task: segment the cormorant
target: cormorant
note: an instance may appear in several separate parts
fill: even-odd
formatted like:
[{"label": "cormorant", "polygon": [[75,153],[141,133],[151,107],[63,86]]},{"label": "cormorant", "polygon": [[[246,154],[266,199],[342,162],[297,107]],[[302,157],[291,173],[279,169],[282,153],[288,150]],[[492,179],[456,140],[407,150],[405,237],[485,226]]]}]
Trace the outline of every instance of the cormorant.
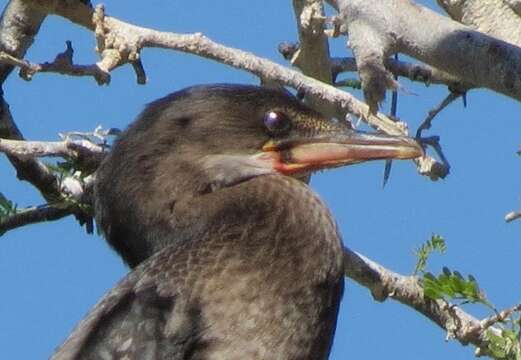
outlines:
[{"label": "cormorant", "polygon": [[343,286],[342,243],[333,217],[318,196],[299,177],[317,170],[377,159],[407,159],[421,156],[423,149],[411,138],[356,132],[345,122],[328,120],[284,91],[245,85],[204,85],[181,90],[149,104],[135,122],[123,133],[98,171],[95,189],[97,222],[111,245],[133,269],[94,308],[58,350],[53,359],[224,359],[229,360],[260,359],[326,359],[331,347]]}]

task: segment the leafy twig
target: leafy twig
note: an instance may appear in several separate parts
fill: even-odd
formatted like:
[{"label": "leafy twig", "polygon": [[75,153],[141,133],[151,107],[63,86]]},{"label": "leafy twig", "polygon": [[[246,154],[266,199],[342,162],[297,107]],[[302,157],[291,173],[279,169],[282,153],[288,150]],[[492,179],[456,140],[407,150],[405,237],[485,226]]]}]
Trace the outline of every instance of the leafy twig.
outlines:
[{"label": "leafy twig", "polygon": [[418,259],[415,268],[413,275],[417,275],[419,273],[423,273],[426,267],[428,258],[434,251],[438,251],[440,254],[444,254],[446,250],[446,244],[444,238],[437,234],[433,234],[430,240],[429,240],[416,250],[416,254]]}]

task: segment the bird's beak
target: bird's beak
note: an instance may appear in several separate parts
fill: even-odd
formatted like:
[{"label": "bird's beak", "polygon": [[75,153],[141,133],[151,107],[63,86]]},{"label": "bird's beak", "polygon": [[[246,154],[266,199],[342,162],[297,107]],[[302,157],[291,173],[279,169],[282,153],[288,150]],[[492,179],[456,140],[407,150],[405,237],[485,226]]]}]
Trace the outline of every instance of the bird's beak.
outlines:
[{"label": "bird's beak", "polygon": [[405,136],[393,136],[381,134],[359,132],[348,128],[337,132],[311,137],[275,141],[271,140],[264,145],[262,155],[271,161],[272,167],[279,172],[288,175],[353,164],[371,160],[392,159],[410,159],[419,157],[424,154],[423,148],[413,139]]}]

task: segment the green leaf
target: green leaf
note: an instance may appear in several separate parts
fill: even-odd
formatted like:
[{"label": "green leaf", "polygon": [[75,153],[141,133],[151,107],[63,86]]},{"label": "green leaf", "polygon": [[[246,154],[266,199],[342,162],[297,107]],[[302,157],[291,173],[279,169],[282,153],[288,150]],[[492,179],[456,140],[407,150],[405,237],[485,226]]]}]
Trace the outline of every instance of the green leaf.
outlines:
[{"label": "green leaf", "polygon": [[419,248],[415,252],[417,257],[417,261],[414,272],[414,275],[424,272],[427,264],[427,261],[432,252],[437,251],[441,254],[444,254],[446,250],[446,246],[445,241],[441,235],[433,234],[430,240],[429,240]]},{"label": "green leaf", "polygon": [[13,203],[13,202],[9,200],[0,192],[0,220],[3,218],[16,214],[18,212],[17,205]]},{"label": "green leaf", "polygon": [[425,296],[432,299],[444,299],[448,301],[457,299],[463,302],[481,303],[493,309],[493,305],[489,302],[481,291],[474,277],[470,276],[466,279],[457,271],[452,272],[449,268],[444,267],[441,274],[436,277],[436,276],[431,273],[424,273],[422,280]]},{"label": "green leaf", "polygon": [[443,298],[443,293],[440,291],[435,290],[437,289],[431,288],[425,288],[424,291],[424,296],[430,299],[435,300]]},{"label": "green leaf", "polygon": [[[500,337],[492,332],[490,329],[485,332],[485,338],[488,342],[487,347],[488,352],[496,359],[517,360],[521,360],[521,345],[519,342],[519,335],[518,331],[507,329],[502,329]],[[516,323],[513,320],[512,323]]]}]

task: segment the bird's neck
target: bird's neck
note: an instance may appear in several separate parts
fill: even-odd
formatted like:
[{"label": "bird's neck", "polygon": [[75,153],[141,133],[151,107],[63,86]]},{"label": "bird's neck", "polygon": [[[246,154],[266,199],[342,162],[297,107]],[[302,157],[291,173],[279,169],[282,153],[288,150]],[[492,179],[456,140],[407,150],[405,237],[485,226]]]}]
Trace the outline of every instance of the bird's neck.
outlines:
[{"label": "bird's neck", "polygon": [[148,206],[146,202],[140,204],[141,214],[134,216],[140,220],[128,225],[127,234],[109,240],[128,264],[133,267],[165,247],[189,241],[198,241],[212,234],[221,236],[246,238],[236,232],[256,234],[255,239],[263,238],[262,243],[257,245],[276,251],[301,251],[314,259],[313,252],[319,251],[336,264],[340,260],[341,246],[335,222],[327,208],[314,192],[305,184],[293,178],[277,175],[267,175],[256,177],[238,184],[205,194],[177,192],[175,198],[168,189],[162,189],[161,193],[151,191],[148,198],[155,206]]},{"label": "bird's neck", "polygon": [[[340,261],[341,245],[335,221],[327,208],[317,195],[305,184],[292,178],[278,175],[268,175],[257,177],[239,184],[204,195],[190,198],[175,205],[173,216],[173,223],[180,241],[195,241],[207,237],[224,237],[252,243],[244,244],[252,250],[252,257],[259,257],[259,261],[264,261],[261,257],[265,255],[263,251],[270,252],[269,259],[285,259],[287,254],[299,255],[292,258],[301,259],[310,266],[314,266],[314,260],[321,262],[329,262],[336,267]],[[323,255],[324,259],[315,258]]]}]

